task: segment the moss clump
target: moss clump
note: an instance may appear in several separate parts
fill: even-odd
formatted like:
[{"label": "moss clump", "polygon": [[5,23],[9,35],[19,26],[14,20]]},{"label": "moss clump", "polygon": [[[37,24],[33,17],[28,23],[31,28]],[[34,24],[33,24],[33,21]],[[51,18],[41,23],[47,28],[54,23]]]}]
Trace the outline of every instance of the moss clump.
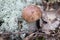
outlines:
[{"label": "moss clump", "polygon": [[36,40],[45,40],[45,38],[43,37],[36,37]]}]

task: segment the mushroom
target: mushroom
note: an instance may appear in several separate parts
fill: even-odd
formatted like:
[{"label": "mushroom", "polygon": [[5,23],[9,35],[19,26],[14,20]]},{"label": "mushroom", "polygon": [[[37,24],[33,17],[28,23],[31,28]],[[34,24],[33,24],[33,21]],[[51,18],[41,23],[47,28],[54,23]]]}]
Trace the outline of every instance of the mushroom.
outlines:
[{"label": "mushroom", "polygon": [[35,5],[30,5],[26,7],[23,9],[22,15],[23,19],[24,19],[28,22],[34,22],[39,19],[41,18],[42,13],[39,7]]}]

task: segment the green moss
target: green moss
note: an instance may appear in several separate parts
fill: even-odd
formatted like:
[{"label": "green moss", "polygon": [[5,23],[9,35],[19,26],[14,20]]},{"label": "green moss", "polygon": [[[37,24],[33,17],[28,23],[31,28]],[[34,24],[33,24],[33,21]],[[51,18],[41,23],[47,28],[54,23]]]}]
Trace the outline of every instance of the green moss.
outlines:
[{"label": "green moss", "polygon": [[45,40],[45,38],[43,37],[36,37],[36,40]]}]

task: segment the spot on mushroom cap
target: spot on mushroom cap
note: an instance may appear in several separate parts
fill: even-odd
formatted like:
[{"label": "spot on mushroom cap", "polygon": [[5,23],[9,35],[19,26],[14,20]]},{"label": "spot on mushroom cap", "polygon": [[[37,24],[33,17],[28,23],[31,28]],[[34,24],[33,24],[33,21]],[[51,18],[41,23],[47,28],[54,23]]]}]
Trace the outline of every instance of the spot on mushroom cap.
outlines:
[{"label": "spot on mushroom cap", "polygon": [[28,22],[33,22],[39,19],[40,19],[42,14],[40,13],[42,13],[39,7],[35,5],[30,5],[26,7],[23,9],[22,15],[23,19],[24,19]]}]

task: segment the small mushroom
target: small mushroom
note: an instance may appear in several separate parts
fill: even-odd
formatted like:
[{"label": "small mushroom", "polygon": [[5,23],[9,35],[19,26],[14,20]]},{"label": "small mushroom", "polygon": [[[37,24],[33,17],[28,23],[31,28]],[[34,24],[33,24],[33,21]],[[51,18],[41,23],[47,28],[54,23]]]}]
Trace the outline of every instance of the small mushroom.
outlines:
[{"label": "small mushroom", "polygon": [[23,9],[22,15],[23,19],[24,19],[28,22],[34,22],[39,19],[41,18],[42,13],[39,7],[35,5],[30,5],[26,7]]}]

